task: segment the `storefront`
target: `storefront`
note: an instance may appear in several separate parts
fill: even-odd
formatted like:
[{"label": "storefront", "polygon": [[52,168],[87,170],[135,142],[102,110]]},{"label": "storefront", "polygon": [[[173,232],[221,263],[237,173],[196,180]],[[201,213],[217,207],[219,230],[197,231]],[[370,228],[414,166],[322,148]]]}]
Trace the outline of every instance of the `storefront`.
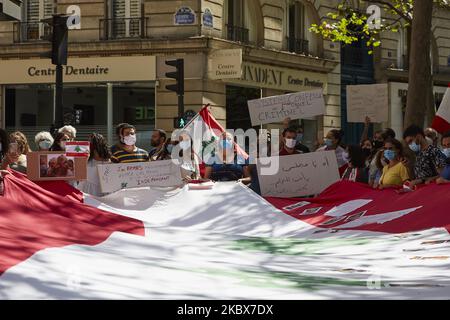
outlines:
[{"label": "storefront", "polygon": [[[406,100],[408,87],[408,83],[396,82],[389,82],[389,101],[390,111],[389,122],[383,126],[385,127],[389,127],[393,129],[398,137],[401,137],[403,133],[403,123],[404,115],[406,108]],[[434,97],[435,101],[436,109],[437,110],[441,102],[447,87],[443,86],[434,86]]]},{"label": "storefront", "polygon": [[[281,95],[294,92],[306,91],[321,88],[327,93],[327,74],[323,73],[306,71],[244,61],[242,64],[242,75],[241,79],[228,79],[223,81],[226,83],[226,98],[227,128],[237,129],[238,128],[247,129],[251,127],[251,123],[247,103],[248,100],[277,95]],[[299,124],[304,128],[304,143],[308,146],[312,148],[318,134],[319,124],[317,117],[304,119],[299,120]],[[279,128],[280,124],[272,124],[263,126],[266,128]]]},{"label": "storefront", "polygon": [[[90,133],[97,132],[107,137],[110,143],[114,142],[114,127],[121,122],[128,122],[136,125],[138,132],[138,146],[149,149],[151,132],[155,125],[155,98],[156,58],[152,56],[128,56],[124,57],[106,57],[70,58],[68,65],[64,67],[63,112],[65,122],[74,125],[78,131],[77,138],[85,141]],[[55,69],[48,59],[28,59],[24,60],[0,60],[0,76],[1,94],[0,105],[2,112],[2,127],[9,131],[19,130],[25,133],[34,149],[34,136],[38,131],[49,130],[55,119],[54,99],[55,95]]]}]

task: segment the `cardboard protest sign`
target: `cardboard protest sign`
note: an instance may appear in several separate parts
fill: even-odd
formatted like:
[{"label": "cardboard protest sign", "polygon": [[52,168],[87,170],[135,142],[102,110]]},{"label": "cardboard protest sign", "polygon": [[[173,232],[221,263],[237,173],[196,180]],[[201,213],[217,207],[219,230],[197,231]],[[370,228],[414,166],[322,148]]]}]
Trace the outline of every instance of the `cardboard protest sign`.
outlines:
[{"label": "cardboard protest sign", "polygon": [[180,167],[171,160],[163,160],[165,161],[142,162],[137,163],[111,164],[98,165],[98,171],[100,180],[100,184],[102,192],[107,193],[114,192],[125,188],[142,187],[146,186],[169,187],[177,186],[182,184],[182,181]]},{"label": "cardboard protest sign", "polygon": [[65,147],[66,155],[70,157],[89,157],[90,153],[90,142],[88,141],[76,141],[72,142],[67,142],[65,143]]},{"label": "cardboard protest sign", "polygon": [[71,180],[75,180],[79,181],[87,179],[87,157],[71,157],[66,155],[64,151],[56,152],[47,151],[45,152],[29,152],[27,155],[27,175],[30,180],[34,181]]},{"label": "cardboard protest sign", "polygon": [[248,106],[252,124],[253,126],[270,123],[280,122],[289,117],[289,118],[293,119],[308,118],[319,115],[323,115],[325,112],[325,106],[322,88],[317,90],[309,91],[269,97],[248,101]]},{"label": "cardboard protest sign", "polygon": [[321,192],[329,186],[340,179],[335,151],[325,151],[312,153],[275,157],[271,157],[259,162],[268,163],[275,163],[272,161],[279,161],[279,168],[277,173],[272,175],[267,175],[261,174],[261,165],[257,165],[259,179],[262,195],[267,196],[287,198],[305,196],[317,194]]},{"label": "cardboard protest sign", "polygon": [[356,122],[364,123],[367,115],[373,123],[379,123],[388,121],[388,105],[389,101],[388,96],[388,84],[373,84],[369,85],[353,85],[347,86],[347,122]]}]

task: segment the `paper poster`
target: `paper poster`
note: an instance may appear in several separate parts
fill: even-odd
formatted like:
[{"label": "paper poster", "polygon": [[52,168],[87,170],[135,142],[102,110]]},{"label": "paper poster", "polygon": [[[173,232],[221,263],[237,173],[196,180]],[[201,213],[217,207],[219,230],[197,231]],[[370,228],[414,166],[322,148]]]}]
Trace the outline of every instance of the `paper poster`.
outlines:
[{"label": "paper poster", "polygon": [[256,126],[262,124],[281,122],[288,117],[292,119],[308,118],[319,115],[323,115],[325,112],[325,105],[322,88],[316,90],[269,97],[248,101],[249,112],[251,118],[252,126]]},{"label": "paper poster", "polygon": [[364,123],[367,115],[373,123],[380,123],[388,121],[388,105],[389,101],[388,96],[388,84],[373,84],[369,85],[353,85],[347,86],[347,122]]},{"label": "paper poster", "polygon": [[272,175],[265,175],[261,174],[261,166],[258,164],[258,174],[262,195],[266,196],[287,198],[314,195],[320,193],[325,189],[340,179],[335,151],[326,151],[321,152],[275,157],[261,161],[267,163],[275,161],[279,161],[279,168],[277,173]]},{"label": "paper poster", "polygon": [[143,187],[147,186],[170,187],[181,185],[182,181],[180,167],[172,162],[172,160],[161,161],[115,164],[109,164],[99,165],[98,168],[101,188],[102,192],[107,193],[114,192],[126,188]]},{"label": "paper poster", "polygon": [[74,180],[79,181],[87,179],[87,157],[73,157],[69,156],[64,152],[52,152],[48,151],[46,152],[29,152],[27,155],[27,175],[30,180],[35,181],[42,181],[65,180],[65,181]]}]

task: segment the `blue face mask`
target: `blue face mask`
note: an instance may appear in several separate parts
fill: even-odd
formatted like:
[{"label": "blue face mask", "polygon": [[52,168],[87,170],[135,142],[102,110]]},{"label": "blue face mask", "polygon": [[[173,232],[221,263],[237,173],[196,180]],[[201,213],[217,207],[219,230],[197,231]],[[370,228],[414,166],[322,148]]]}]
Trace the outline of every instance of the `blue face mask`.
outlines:
[{"label": "blue face mask", "polygon": [[413,152],[418,153],[420,152],[420,146],[415,142],[411,142],[413,143],[409,144],[409,147]]},{"label": "blue face mask", "polygon": [[170,155],[171,154],[173,149],[173,145],[172,144],[168,144],[167,147],[167,151]]},{"label": "blue face mask", "polygon": [[302,133],[298,133],[296,137],[296,143],[300,143],[303,139],[303,135]]},{"label": "blue face mask", "polygon": [[387,160],[391,161],[395,159],[396,157],[396,152],[392,150],[385,150],[384,152],[384,156]]},{"label": "blue face mask", "polygon": [[446,148],[442,150],[442,151],[447,158],[450,158],[450,148]]},{"label": "blue face mask", "polygon": [[332,147],[333,145],[333,141],[330,139],[326,138],[325,140],[324,138],[324,142],[327,147]]},{"label": "blue face mask", "polygon": [[39,148],[42,150],[46,150],[50,149],[50,148],[52,144],[49,140],[43,140],[39,142]]}]

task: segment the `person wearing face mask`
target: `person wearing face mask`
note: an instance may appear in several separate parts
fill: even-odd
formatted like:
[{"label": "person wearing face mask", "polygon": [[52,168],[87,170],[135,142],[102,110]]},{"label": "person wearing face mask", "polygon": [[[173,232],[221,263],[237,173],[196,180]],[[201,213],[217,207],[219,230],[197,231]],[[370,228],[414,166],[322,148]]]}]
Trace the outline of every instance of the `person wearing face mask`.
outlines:
[{"label": "person wearing face mask", "polygon": [[149,155],[145,150],[141,149],[136,146],[136,140],[137,140],[135,127],[127,123],[121,123],[116,128],[116,134],[118,138],[119,142],[115,145],[111,147],[111,161],[114,163],[126,163],[141,162],[145,162],[149,161]]},{"label": "person wearing face mask", "polygon": [[63,132],[61,132],[56,134],[56,136],[51,147],[50,146],[50,151],[65,151],[65,143],[71,141],[69,135]]},{"label": "person wearing face mask", "polygon": [[296,140],[296,144],[295,149],[301,153],[309,153],[310,151],[308,147],[302,143],[303,141],[304,136],[304,132],[302,127],[300,127],[297,129]]},{"label": "person wearing face mask", "polygon": [[342,175],[346,169],[348,165],[348,161],[345,160],[343,155],[346,153],[344,149],[341,145],[342,139],[344,135],[342,130],[333,129],[329,131],[324,140],[324,146],[316,150],[319,151],[329,151],[334,150],[336,155],[339,171],[340,175]]},{"label": "person wearing face mask", "polygon": [[92,133],[89,138],[90,146],[90,155],[88,160],[87,169],[87,180],[82,181],[78,184],[77,188],[83,192],[95,196],[103,196],[107,194],[101,192],[100,181],[98,172],[98,168],[97,168],[99,164],[106,164],[110,163],[111,153],[110,149],[106,140],[101,134],[96,133]]},{"label": "person wearing face mask", "polygon": [[279,156],[283,156],[295,154],[299,154],[300,153],[296,148],[296,144],[297,144],[296,140],[297,132],[294,128],[288,128],[283,130],[282,137],[283,139],[281,148],[279,152]]},{"label": "person wearing face mask", "polygon": [[42,131],[35,135],[35,142],[39,151],[49,151],[54,142],[54,140],[50,132],[44,131]]},{"label": "person wearing face mask", "polygon": [[184,132],[179,135],[178,140],[173,144],[179,148],[177,150],[174,146],[174,151],[178,150],[179,154],[173,154],[173,151],[171,151],[172,155],[172,159],[176,159],[179,160],[180,167],[183,180],[188,181],[198,179],[200,178],[200,174],[199,164],[196,158],[195,154],[192,149],[192,142],[189,134]]},{"label": "person wearing face mask", "polygon": [[395,139],[387,139],[384,145],[383,154],[383,158],[386,163],[383,168],[383,169],[378,188],[383,189],[393,187],[401,187],[406,181],[410,180],[410,178],[408,170],[402,161],[403,153],[403,147],[401,142]]},{"label": "person wearing face mask", "polygon": [[159,129],[153,131],[151,139],[151,144],[152,148],[149,153],[150,162],[151,161],[167,160],[171,159],[171,156],[173,145],[169,139],[167,139],[167,133],[163,130]]},{"label": "person wearing face mask", "polygon": [[440,176],[436,181],[439,184],[445,184],[450,183],[450,131],[443,135],[441,139],[442,151],[445,156],[446,156],[447,160],[446,165]]},{"label": "person wearing face mask", "polygon": [[411,181],[411,186],[423,183],[428,183],[437,179],[446,165],[447,160],[444,154],[439,149],[428,142],[425,136],[423,129],[415,125],[411,125],[404,131],[403,137],[410,150],[415,153],[416,158],[414,168],[415,180]]},{"label": "person wearing face mask", "polygon": [[206,164],[204,178],[213,180],[214,181],[237,181],[243,178],[246,178],[250,176],[247,161],[240,155],[236,151],[235,144],[231,135],[227,133],[224,133],[216,146],[215,155],[206,160]]},{"label": "person wearing face mask", "polygon": [[346,153],[344,153],[344,159],[348,161],[348,166],[344,172],[341,179],[342,180],[357,182],[368,184],[368,173],[365,161],[366,158],[361,147],[355,145],[351,145],[347,147]]}]

